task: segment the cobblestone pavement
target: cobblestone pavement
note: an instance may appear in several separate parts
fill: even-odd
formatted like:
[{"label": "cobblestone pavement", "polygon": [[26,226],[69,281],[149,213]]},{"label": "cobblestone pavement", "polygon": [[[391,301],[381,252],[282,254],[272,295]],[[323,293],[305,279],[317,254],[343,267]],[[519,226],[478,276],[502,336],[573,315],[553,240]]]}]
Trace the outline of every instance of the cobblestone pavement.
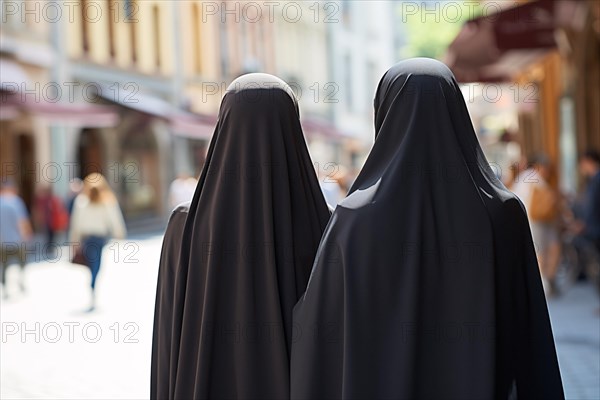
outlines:
[{"label": "cobblestone pavement", "polygon": [[[10,267],[7,274],[9,299],[1,301],[0,320],[2,324],[2,340],[0,344],[0,398],[5,399],[146,399],[149,395],[149,373],[153,310],[161,237],[157,236],[142,240],[113,242],[105,248],[102,270],[98,280],[98,309],[92,313],[87,313],[89,273],[83,268],[68,264],[66,250],[52,262],[38,262],[29,264],[25,273],[26,293],[20,293],[18,283],[20,272],[16,266]],[[560,298],[552,299],[549,304],[567,398],[575,400],[600,399],[600,331],[599,298],[590,285],[578,285]]]}]

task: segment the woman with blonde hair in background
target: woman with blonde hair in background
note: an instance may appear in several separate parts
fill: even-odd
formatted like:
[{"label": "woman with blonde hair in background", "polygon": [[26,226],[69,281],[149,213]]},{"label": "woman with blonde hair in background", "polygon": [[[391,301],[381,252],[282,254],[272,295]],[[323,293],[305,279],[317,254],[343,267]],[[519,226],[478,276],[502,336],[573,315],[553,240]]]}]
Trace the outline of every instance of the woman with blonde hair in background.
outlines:
[{"label": "woman with blonde hair in background", "polygon": [[91,303],[88,311],[93,311],[95,307],[95,290],[96,280],[100,269],[102,250],[107,241],[111,238],[122,239],[127,235],[124,220],[116,197],[104,177],[98,173],[92,173],[85,177],[83,184],[83,192],[76,197],[74,202],[70,234],[70,241],[78,246],[91,271]]}]

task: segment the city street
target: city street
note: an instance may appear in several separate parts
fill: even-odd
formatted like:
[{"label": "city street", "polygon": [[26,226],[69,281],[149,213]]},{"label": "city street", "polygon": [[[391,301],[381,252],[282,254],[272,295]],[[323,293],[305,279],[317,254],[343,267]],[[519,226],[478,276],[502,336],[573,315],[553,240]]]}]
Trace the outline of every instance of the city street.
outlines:
[{"label": "city street", "polygon": [[[600,241],[600,0],[329,1],[0,1],[0,273],[0,399],[149,399],[151,390],[157,397],[260,398],[395,398],[468,399],[492,397],[501,376],[504,363],[519,376],[516,397],[548,397],[564,388],[567,400],[600,400],[600,290],[586,280],[574,281],[581,268],[569,268],[596,258],[588,248]],[[185,221],[184,244],[194,250],[190,270],[179,274],[186,283],[181,329],[156,336],[160,365],[178,350],[178,379],[150,378],[157,279],[163,237],[169,220]],[[516,271],[523,281],[504,284],[505,262],[532,258],[534,249],[524,247],[521,238],[532,239],[541,276],[561,294],[547,300],[557,350],[551,344],[543,294],[525,271]],[[161,284],[158,310],[173,307]],[[542,310],[546,326],[538,325],[528,309]],[[170,328],[169,316],[158,311],[157,326]],[[582,268],[597,285],[598,268]],[[514,304],[505,317],[502,304]],[[481,268],[494,261],[497,270]]]},{"label": "city street", "polygon": [[[2,301],[1,312],[2,331],[1,356],[1,395],[3,399],[47,398],[66,399],[143,399],[149,396],[150,353],[152,333],[152,323],[157,269],[160,250],[161,236],[154,236],[143,240],[113,242],[105,248],[103,265],[98,284],[98,309],[92,313],[83,312],[88,305],[88,273],[84,268],[68,264],[66,251],[56,262],[29,263],[26,273],[27,293],[21,294],[18,287],[19,270],[15,265],[9,268],[8,275],[10,299]],[[549,302],[567,399],[600,399],[600,321],[598,297],[591,286],[583,284],[573,288],[563,296]]]},{"label": "city street", "polygon": [[552,299],[549,303],[549,307],[552,321],[563,382],[567,399],[600,399],[600,301],[595,289],[589,284],[581,284],[572,288],[563,296],[557,299]]},{"label": "city street", "polygon": [[[103,254],[103,263],[97,284],[97,310],[91,314],[83,312],[88,306],[89,273],[85,268],[68,263],[65,250],[60,261],[52,263],[43,262],[29,264],[26,271],[27,294],[21,295],[18,287],[19,269],[15,266],[9,267],[7,278],[11,295],[10,300],[2,300],[1,315],[3,334],[1,346],[1,399],[31,398],[56,399],[145,399],[149,397],[150,356],[155,289],[161,237],[154,237],[141,241],[121,241],[108,244]],[[19,330],[14,334],[7,334],[14,328]]]}]

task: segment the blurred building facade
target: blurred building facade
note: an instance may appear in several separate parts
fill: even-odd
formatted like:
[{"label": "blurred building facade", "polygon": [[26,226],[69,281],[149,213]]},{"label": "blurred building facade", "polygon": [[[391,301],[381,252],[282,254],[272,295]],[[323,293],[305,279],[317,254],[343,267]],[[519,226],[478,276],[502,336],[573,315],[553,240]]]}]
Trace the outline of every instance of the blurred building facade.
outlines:
[{"label": "blurred building facade", "polygon": [[[35,91],[36,82],[44,83],[51,81],[53,54],[49,40],[50,26],[46,24],[24,23],[14,15],[8,15],[3,12],[2,17],[3,21],[0,27],[0,69],[2,76],[1,82],[0,141],[0,164],[2,168],[2,176],[7,176],[15,180],[29,209],[33,203],[38,175],[42,174],[37,165],[46,165],[52,159],[49,150],[50,132],[48,126],[39,118],[39,114],[34,114],[28,110],[24,110],[11,94],[24,89]],[[31,97],[35,98],[36,93],[34,91]]]},{"label": "blurred building facade", "polygon": [[73,19],[58,26],[64,36],[59,46],[64,45],[64,76],[83,86],[92,85],[98,92],[93,101],[111,105],[118,110],[118,121],[115,125],[99,129],[86,127],[78,131],[66,144],[70,149],[68,156],[78,165],[80,178],[91,172],[102,172],[117,192],[124,212],[130,218],[145,218],[163,214],[166,208],[166,188],[172,177],[173,156],[172,152],[173,138],[169,129],[170,118],[179,95],[179,89],[172,79],[177,75],[178,59],[175,31],[176,6],[172,3],[160,1],[82,1],[77,4]]},{"label": "blurred building facade", "polygon": [[333,121],[349,138],[346,147],[340,148],[341,153],[338,158],[342,164],[356,168],[361,165],[365,154],[363,147],[365,143],[371,144],[374,138],[373,115],[373,101],[377,85],[384,72],[396,61],[395,32],[399,23],[396,3],[387,1],[370,1],[367,6],[361,2],[342,1],[334,3],[340,8],[339,22],[330,25],[330,42],[335,44],[330,47],[330,62],[331,74],[338,90],[339,104],[334,108]]},{"label": "blurred building facade", "polygon": [[196,175],[200,172],[216,120],[220,101],[229,83],[242,73],[260,71],[275,74],[288,81],[300,99],[301,119],[318,168],[329,162],[358,166],[372,141],[372,100],[378,78],[394,61],[394,7],[391,2],[379,1],[359,7],[351,2],[288,2],[265,4],[248,1],[239,2],[126,0],[83,0],[66,3],[26,0],[3,5],[0,54],[2,65],[1,163],[3,178],[12,175],[19,183],[21,192],[31,206],[36,189],[50,183],[59,195],[66,195],[69,180],[95,172],[103,173],[117,194],[128,222],[143,221],[163,221],[170,211],[167,200],[169,183],[179,174]]},{"label": "blurred building facade", "polygon": [[32,1],[17,2],[3,2],[0,17],[2,21],[0,28],[0,125],[0,162],[2,179],[14,179],[27,206],[31,210],[37,190],[44,186],[49,186],[64,192],[69,178],[77,175],[77,166],[70,162],[64,145],[69,139],[62,128],[74,130],[86,126],[92,128],[108,126],[115,123],[116,115],[112,109],[94,104],[82,104],[75,100],[76,91],[71,81],[62,79],[64,59],[61,55],[59,24],[51,23],[60,19],[61,9],[58,4]]},{"label": "blurred building facade", "polygon": [[600,2],[592,0],[557,1],[551,0],[535,0],[512,3],[502,9],[488,7],[488,14],[468,21],[449,47],[446,60],[461,82],[476,82],[490,86],[504,87],[504,95],[513,98],[517,106],[516,134],[512,139],[520,146],[522,155],[528,157],[541,153],[549,155],[557,169],[554,184],[571,193],[577,191],[577,154],[587,149],[600,147],[600,44]]}]

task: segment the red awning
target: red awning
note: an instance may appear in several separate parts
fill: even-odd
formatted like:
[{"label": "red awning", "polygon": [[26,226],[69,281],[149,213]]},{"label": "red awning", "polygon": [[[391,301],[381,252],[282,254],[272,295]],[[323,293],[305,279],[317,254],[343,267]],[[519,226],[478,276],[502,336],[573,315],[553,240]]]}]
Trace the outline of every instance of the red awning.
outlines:
[{"label": "red awning", "polygon": [[106,84],[97,84],[98,95],[111,102],[138,112],[166,120],[169,124],[170,130],[174,135],[193,139],[207,140],[211,138],[216,124],[216,116],[201,115],[179,110],[166,100],[151,93],[139,90],[136,85],[128,84],[124,85]]},{"label": "red awning", "polygon": [[83,127],[107,127],[117,125],[119,117],[117,110],[113,107],[88,103],[76,103],[56,101],[49,101],[40,93],[23,92],[26,88],[34,86],[25,70],[14,60],[2,58],[0,62],[0,105],[2,109],[0,113],[0,120],[10,120],[18,118],[23,112],[30,113],[36,117],[42,119],[50,124]]},{"label": "red awning", "polygon": [[557,47],[556,32],[560,28],[580,30],[583,26],[586,3],[581,0],[538,0],[468,21],[448,48],[445,61],[453,71],[457,79],[462,82],[473,82],[478,81],[489,82],[508,81],[519,71],[545,54],[548,50]]},{"label": "red awning", "polygon": [[[83,127],[111,127],[116,125],[119,121],[119,117],[117,109],[111,106],[83,103],[50,102],[40,97],[36,98],[31,94],[8,92],[4,91],[0,93],[0,104],[3,110],[0,116],[0,119],[12,119],[16,118],[23,112],[30,113],[36,117],[41,119],[50,124]],[[4,112],[5,108],[8,112]]]},{"label": "red awning", "polygon": [[20,115],[20,111],[18,107],[9,105],[5,105],[2,103],[0,103],[2,106],[0,109],[0,121],[5,120],[11,120],[16,119]]}]

